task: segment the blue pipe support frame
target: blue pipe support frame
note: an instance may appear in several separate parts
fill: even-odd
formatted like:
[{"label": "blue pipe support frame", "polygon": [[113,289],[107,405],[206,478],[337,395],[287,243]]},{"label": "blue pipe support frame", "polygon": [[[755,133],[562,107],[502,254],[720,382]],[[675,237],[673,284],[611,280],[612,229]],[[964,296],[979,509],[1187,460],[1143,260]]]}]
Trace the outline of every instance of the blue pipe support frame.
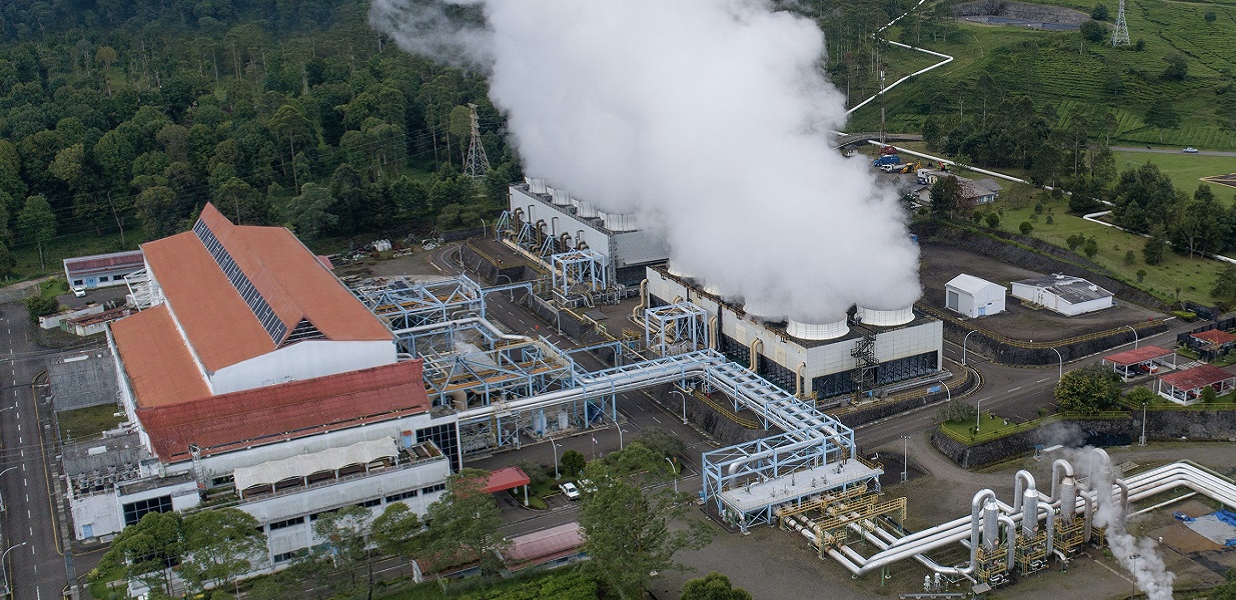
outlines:
[{"label": "blue pipe support frame", "polygon": [[645,348],[652,349],[652,337],[656,337],[658,341],[657,349],[659,355],[664,356],[668,354],[669,345],[678,343],[685,344],[689,342],[691,351],[710,348],[707,321],[707,312],[702,308],[690,302],[680,302],[675,304],[655,307],[645,309],[644,320],[644,336]]}]

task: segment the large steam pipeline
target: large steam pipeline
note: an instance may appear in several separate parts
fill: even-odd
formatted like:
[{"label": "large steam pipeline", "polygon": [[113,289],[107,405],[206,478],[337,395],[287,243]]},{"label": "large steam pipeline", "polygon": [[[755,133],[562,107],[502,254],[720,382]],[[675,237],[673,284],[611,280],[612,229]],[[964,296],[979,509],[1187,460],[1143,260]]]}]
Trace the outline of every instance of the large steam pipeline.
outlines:
[{"label": "large steam pipeline", "polygon": [[[1109,458],[1104,450],[1091,448],[1071,452],[1052,463],[1049,494],[1038,490],[1032,473],[1022,470],[1015,474],[1012,504],[1001,502],[990,488],[978,491],[972,499],[969,515],[909,535],[887,525],[889,510],[865,507],[851,498],[816,498],[822,517],[813,521],[799,508],[777,511],[783,528],[796,530],[823,556],[830,556],[858,576],[911,557],[936,573],[994,586],[1006,583],[1014,569],[1022,576],[1046,568],[1053,559],[1066,564],[1085,543],[1106,544],[1119,561],[1135,576],[1139,588],[1151,598],[1170,598],[1173,574],[1165,570],[1151,540],[1138,540],[1124,530],[1129,503],[1183,485],[1226,504],[1236,501],[1236,486],[1192,465],[1183,462],[1160,467],[1126,480],[1116,477]],[[957,542],[969,549],[968,562],[950,566],[937,564],[925,553]],[[852,534],[880,550],[871,556],[863,556],[846,542]],[[1088,476],[1088,484],[1079,483],[1079,474]],[[1135,551],[1141,560],[1129,561]]]}]

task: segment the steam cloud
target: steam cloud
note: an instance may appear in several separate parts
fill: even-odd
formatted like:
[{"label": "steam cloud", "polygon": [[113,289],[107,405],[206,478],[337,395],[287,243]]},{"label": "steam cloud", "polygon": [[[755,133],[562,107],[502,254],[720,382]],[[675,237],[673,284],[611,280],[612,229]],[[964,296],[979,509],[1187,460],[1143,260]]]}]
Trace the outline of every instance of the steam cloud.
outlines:
[{"label": "steam cloud", "polygon": [[1096,511],[1094,515],[1094,525],[1106,528],[1106,541],[1113,554],[1119,562],[1134,578],[1139,589],[1146,594],[1149,600],[1172,600],[1175,573],[1169,572],[1158,550],[1156,542],[1148,537],[1138,538],[1125,530],[1125,516],[1122,501],[1118,502],[1113,497],[1113,486],[1116,476],[1107,453],[1088,446],[1081,449],[1065,450],[1065,457],[1074,467],[1078,475],[1088,476],[1091,488],[1096,490]]},{"label": "steam cloud", "polygon": [[[727,296],[745,298],[749,311],[767,317],[819,322],[839,320],[851,304],[885,310],[909,307],[920,295],[917,247],[908,239],[903,215],[892,190],[879,187],[865,160],[848,160],[831,148],[828,130],[840,128],[845,121],[843,97],[818,70],[824,49],[822,32],[808,19],[774,10],[768,0],[374,0],[370,21],[409,51],[485,70],[490,76],[492,101],[509,115],[510,129],[527,171],[609,212],[637,212],[642,224],[665,224],[676,269],[715,285]],[[484,20],[451,18],[468,10],[481,12]]]}]

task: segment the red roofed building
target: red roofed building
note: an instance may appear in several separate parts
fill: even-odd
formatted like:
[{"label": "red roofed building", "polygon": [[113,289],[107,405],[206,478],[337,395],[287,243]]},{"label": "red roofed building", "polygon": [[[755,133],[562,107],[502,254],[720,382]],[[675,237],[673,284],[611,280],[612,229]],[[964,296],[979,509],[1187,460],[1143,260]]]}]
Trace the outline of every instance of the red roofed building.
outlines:
[{"label": "red roofed building", "polygon": [[192,230],[142,245],[146,268],[128,279],[140,312],[110,323],[108,337],[119,376],[121,404],[147,456],[110,486],[68,490],[77,539],[110,536],[152,511],[186,510],[206,502],[232,505],[254,516],[267,532],[269,554],[256,568],[280,568],[300,551],[318,543],[310,524],[317,514],[356,504],[380,512],[389,502],[402,502],[421,515],[441,493],[459,454],[454,417],[432,417],[420,360],[397,361],[393,335],[287,228],[235,226],[208,203]]},{"label": "red roofed building", "polygon": [[124,285],[126,276],[144,268],[144,258],[141,250],[103,254],[63,259],[63,265],[66,276],[66,280],[71,287],[91,288]]},{"label": "red roofed building", "polygon": [[1172,369],[1176,368],[1176,355],[1174,351],[1165,349],[1155,346],[1143,346],[1141,347],[1109,355],[1104,358],[1102,364],[1111,365],[1114,371],[1122,376],[1123,380],[1127,382],[1134,377],[1145,374],[1153,374],[1158,372],[1161,366]]},{"label": "red roofed building", "polygon": [[1209,364],[1203,364],[1197,367],[1161,376],[1158,380],[1157,391],[1159,395],[1171,401],[1186,405],[1196,403],[1200,398],[1204,388],[1209,387],[1213,388],[1217,395],[1223,395],[1231,392],[1236,386],[1236,375]]}]

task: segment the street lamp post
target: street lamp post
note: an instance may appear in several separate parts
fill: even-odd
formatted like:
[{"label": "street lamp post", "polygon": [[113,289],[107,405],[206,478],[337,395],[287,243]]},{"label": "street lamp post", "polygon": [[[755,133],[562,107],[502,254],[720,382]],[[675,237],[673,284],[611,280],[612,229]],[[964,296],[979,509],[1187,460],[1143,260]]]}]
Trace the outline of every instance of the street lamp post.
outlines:
[{"label": "street lamp post", "polygon": [[946,400],[951,403],[951,392],[946,382],[942,381],[940,383],[944,388],[946,392]]},{"label": "street lamp post", "polygon": [[671,465],[671,470],[674,474],[674,490],[676,493],[679,491],[678,484],[678,472],[674,464],[668,456],[664,459]]},{"label": "street lamp post", "polygon": [[4,587],[6,596],[11,596],[11,591],[7,574],[8,572],[6,565],[4,561],[8,553],[15,548],[26,545],[28,542],[24,541],[10,547],[0,554],[0,571],[3,571]]},{"label": "street lamp post", "polygon": [[1063,365],[1063,361],[1061,353],[1054,347],[1050,348],[1057,354],[1059,362],[1058,373],[1058,381],[1062,378],[1063,370],[1062,372]]},{"label": "street lamp post", "polygon": [[1147,403],[1143,402],[1142,405],[1143,410],[1142,419],[1142,428],[1141,435],[1139,439],[1139,446],[1146,446],[1146,415]]},{"label": "street lamp post", "polygon": [[1139,336],[1135,328],[1130,325],[1125,325],[1125,327],[1129,328],[1133,333],[1135,337],[1134,344],[1134,348],[1137,349],[1139,341]]},{"label": "street lamp post", "polygon": [[978,330],[972,330],[966,334],[963,339],[963,356],[962,365],[964,368],[967,364],[966,353],[966,345],[968,341],[968,337],[972,334]]},{"label": "street lamp post", "polygon": [[[0,513],[5,512],[7,509],[3,499],[3,494],[0,490]],[[0,478],[6,473],[15,469],[19,467],[13,466],[0,471]]]},{"label": "street lamp post", "polygon": [[683,392],[676,390],[671,390],[671,394],[678,394],[682,399],[682,424],[687,426],[688,422],[686,411],[686,400],[685,395]]},{"label": "street lamp post", "polygon": [[981,426],[981,399],[978,399],[976,405],[976,428],[975,435],[977,435]]},{"label": "street lamp post", "polygon": [[553,452],[555,475],[555,480],[560,480],[559,463],[556,450],[559,445],[555,441],[551,439],[551,448]]}]

